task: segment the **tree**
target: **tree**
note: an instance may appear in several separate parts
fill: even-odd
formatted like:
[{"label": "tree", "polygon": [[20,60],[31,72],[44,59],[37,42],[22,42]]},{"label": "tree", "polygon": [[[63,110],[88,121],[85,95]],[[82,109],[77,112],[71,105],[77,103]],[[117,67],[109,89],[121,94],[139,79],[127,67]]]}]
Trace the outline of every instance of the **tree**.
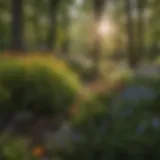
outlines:
[{"label": "tree", "polygon": [[95,37],[94,42],[94,46],[92,54],[93,55],[93,59],[95,67],[95,74],[98,74],[99,73],[99,69],[100,55],[100,53],[101,45],[100,40],[101,42],[100,37],[97,31],[98,31],[98,27],[100,23],[103,11],[104,3],[105,5],[105,0],[93,0],[93,4],[94,20],[94,31]]},{"label": "tree", "polygon": [[154,52],[158,52],[156,53],[160,52],[157,50],[160,50],[160,47],[158,47],[160,42],[160,26],[159,28],[160,24],[159,18],[160,12],[160,1],[156,0],[149,1],[150,3],[150,8],[152,13],[150,19],[150,21],[149,22],[152,30],[151,31],[152,46],[154,49],[153,53]]},{"label": "tree", "polygon": [[137,31],[138,35],[137,37],[138,51],[139,55],[138,56],[140,60],[140,57],[143,58],[144,50],[144,32],[145,28],[144,25],[145,23],[144,18],[145,20],[144,13],[144,6],[146,2],[146,0],[139,0],[137,1],[138,11],[138,33]]},{"label": "tree", "polygon": [[[37,33],[36,36],[36,45],[37,43],[36,47],[37,45],[36,49],[39,49],[40,45],[42,45],[41,42],[42,44],[42,40],[41,27],[39,23],[40,15],[41,17],[42,7],[44,8],[42,1],[41,2],[36,0],[35,0],[31,3],[34,3],[31,5],[33,5],[35,10],[33,18],[34,28],[35,33]],[[39,6],[36,5],[39,4]]]},{"label": "tree", "polygon": [[128,45],[128,62],[130,67],[132,68],[136,68],[137,66],[137,58],[134,45],[134,27],[132,13],[133,8],[132,7],[131,0],[125,0],[125,7],[127,19],[127,29]]},{"label": "tree", "polygon": [[59,7],[60,0],[59,1],[57,0],[50,0],[49,3],[50,1],[49,6],[49,27],[48,38],[48,42],[47,40],[48,44],[48,49],[50,50],[54,50],[56,45],[56,40],[55,42],[56,38],[56,30],[57,18],[57,14]]},{"label": "tree", "polygon": [[14,1],[12,0],[12,23],[11,27],[12,25],[11,46],[11,50],[14,51],[23,51],[24,47],[23,40],[23,0],[14,0]]},{"label": "tree", "polygon": [[4,1],[0,1],[0,16],[1,14],[0,19],[0,51],[2,51],[4,49],[8,48],[9,38],[9,30],[8,19],[5,19],[3,15],[5,14],[3,13],[8,13],[9,6],[9,2],[7,1],[8,2]]},{"label": "tree", "polygon": [[61,6],[62,20],[62,24],[61,24],[63,32],[63,38],[62,43],[61,50],[63,54],[68,54],[69,50],[69,29],[70,19],[69,10],[69,6],[73,3],[72,0],[71,1],[67,1],[62,3]]}]

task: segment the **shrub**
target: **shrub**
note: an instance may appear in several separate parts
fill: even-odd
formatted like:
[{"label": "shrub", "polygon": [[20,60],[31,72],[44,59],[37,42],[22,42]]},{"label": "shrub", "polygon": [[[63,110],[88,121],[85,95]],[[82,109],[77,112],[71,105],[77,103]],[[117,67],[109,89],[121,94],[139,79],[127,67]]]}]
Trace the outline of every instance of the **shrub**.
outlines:
[{"label": "shrub", "polygon": [[[96,103],[94,98],[92,102],[88,104],[88,100],[83,105],[86,107],[83,107],[81,112],[78,112],[83,120],[79,121],[73,125],[73,129],[76,133],[80,134],[81,139],[75,142],[72,142],[73,147],[71,151],[62,155],[67,159],[85,159],[87,160],[95,158],[96,159],[109,159],[113,160],[124,159],[129,159],[133,157],[133,159],[159,159],[160,151],[156,146],[159,145],[160,122],[159,115],[160,112],[159,107],[160,89],[159,91],[160,83],[160,78],[152,78],[148,79],[140,78],[133,78],[133,80],[125,86],[125,88],[118,93],[113,93],[110,95],[107,91],[106,96],[103,92],[103,97],[98,96]],[[100,111],[101,107],[103,110]]]},{"label": "shrub", "polygon": [[81,86],[75,74],[71,72],[63,62],[57,60],[52,57],[33,57],[15,57],[14,58],[4,57],[0,59],[0,94],[3,95],[0,99],[0,108],[1,112],[14,112],[24,110],[28,110],[34,113],[39,114],[50,114],[55,115],[61,113],[69,107],[73,102],[78,93]]},{"label": "shrub", "polygon": [[31,151],[28,147],[27,140],[21,138],[15,137],[8,135],[1,135],[0,140],[1,145],[0,146],[0,158],[5,160],[9,160],[24,159],[37,160],[38,158],[33,155]]}]

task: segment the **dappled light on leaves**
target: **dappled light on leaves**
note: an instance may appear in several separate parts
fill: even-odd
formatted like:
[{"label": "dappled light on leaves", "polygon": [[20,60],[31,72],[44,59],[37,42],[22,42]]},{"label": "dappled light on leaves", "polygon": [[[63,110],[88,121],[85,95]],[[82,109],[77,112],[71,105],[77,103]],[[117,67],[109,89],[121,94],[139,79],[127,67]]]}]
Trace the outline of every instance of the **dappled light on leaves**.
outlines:
[{"label": "dappled light on leaves", "polygon": [[159,160],[160,156],[160,144],[159,140],[160,130],[160,42],[159,44],[160,36],[159,18],[160,12],[160,0],[72,0],[0,0],[0,160],[117,160]]}]

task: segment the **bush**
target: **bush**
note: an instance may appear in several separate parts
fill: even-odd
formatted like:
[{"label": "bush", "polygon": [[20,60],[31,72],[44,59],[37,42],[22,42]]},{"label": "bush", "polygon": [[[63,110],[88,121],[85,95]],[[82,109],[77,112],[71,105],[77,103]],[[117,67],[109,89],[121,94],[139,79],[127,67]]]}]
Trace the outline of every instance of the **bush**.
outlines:
[{"label": "bush", "polygon": [[0,146],[0,158],[5,160],[9,160],[24,159],[29,160],[27,159],[33,160],[37,160],[38,158],[33,155],[31,151],[32,150],[29,150],[28,146],[26,145],[28,145],[26,140],[21,138],[15,137],[13,137],[9,135],[1,135],[0,140],[1,145]]},{"label": "bush", "polygon": [[14,112],[24,110],[30,111],[37,114],[50,114],[55,115],[64,111],[71,106],[78,93],[81,86],[76,76],[67,67],[63,62],[57,60],[52,57],[33,57],[15,57],[14,58],[4,57],[0,59],[0,93],[2,96],[0,99],[0,107],[1,113],[8,112]]},{"label": "bush", "polygon": [[83,121],[74,121],[73,129],[75,133],[79,134],[81,138],[78,140],[72,142],[73,147],[71,151],[67,153],[61,155],[65,157],[64,159],[82,159],[87,160],[92,159],[108,159],[112,160],[125,159],[159,159],[160,151],[156,146],[159,145],[160,122],[159,115],[160,111],[159,109],[160,89],[159,91],[160,83],[160,78],[152,78],[148,79],[140,78],[133,78],[127,85],[124,89],[115,94],[103,93],[101,98],[99,94],[95,104],[95,99],[93,99],[92,103],[88,104],[88,101],[82,105],[86,106],[80,109],[83,109],[79,113]]}]

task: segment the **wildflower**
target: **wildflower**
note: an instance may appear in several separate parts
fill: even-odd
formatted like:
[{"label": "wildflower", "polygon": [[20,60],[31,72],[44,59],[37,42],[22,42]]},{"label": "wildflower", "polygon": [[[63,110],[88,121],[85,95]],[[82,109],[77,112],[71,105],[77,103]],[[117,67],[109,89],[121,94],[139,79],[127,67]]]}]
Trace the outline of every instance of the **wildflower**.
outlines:
[{"label": "wildflower", "polygon": [[44,154],[44,148],[39,146],[34,148],[33,148],[32,152],[34,156],[38,157],[42,157]]}]

